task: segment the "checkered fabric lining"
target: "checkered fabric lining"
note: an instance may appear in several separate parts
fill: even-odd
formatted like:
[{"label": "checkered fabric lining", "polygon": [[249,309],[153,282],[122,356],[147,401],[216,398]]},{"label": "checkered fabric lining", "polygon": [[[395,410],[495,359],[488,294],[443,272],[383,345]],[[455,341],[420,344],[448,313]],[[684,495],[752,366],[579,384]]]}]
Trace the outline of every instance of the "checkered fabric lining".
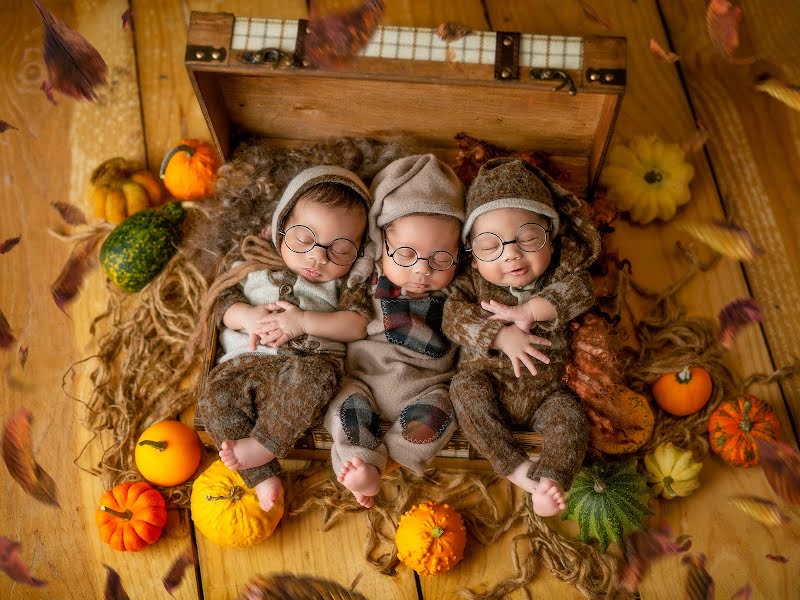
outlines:
[{"label": "checkered fabric lining", "polygon": [[[445,42],[431,28],[391,27],[378,27],[369,44],[360,54],[367,57],[443,62],[493,65],[495,61],[496,37],[495,32],[476,32],[449,44]],[[530,68],[582,69],[584,39],[575,37],[522,34],[520,44],[520,66]],[[265,48],[277,48],[288,53],[294,53],[298,21],[258,18],[246,18],[236,17],[234,26],[232,49],[253,51]]]}]

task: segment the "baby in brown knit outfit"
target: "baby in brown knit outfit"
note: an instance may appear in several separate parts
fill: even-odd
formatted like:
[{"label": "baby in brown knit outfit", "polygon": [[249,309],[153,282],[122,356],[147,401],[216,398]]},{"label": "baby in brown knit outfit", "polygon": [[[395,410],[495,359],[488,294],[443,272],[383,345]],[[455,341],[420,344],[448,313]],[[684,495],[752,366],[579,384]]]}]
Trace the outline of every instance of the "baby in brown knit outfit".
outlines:
[{"label": "baby in brown knit outfit", "polygon": [[[581,208],[569,221],[555,210],[554,197],[563,205],[580,206],[581,201],[548,178],[542,171],[518,159],[502,158],[490,160],[483,166],[467,194],[467,218],[462,235],[473,257],[471,268],[454,282],[444,310],[444,332],[461,346],[458,370],[449,390],[459,424],[467,440],[491,463],[496,472],[532,494],[534,511],[543,517],[559,513],[565,507],[563,495],[582,463],[587,445],[588,424],[577,398],[561,383],[568,354],[567,323],[591,307],[595,301],[588,269],[600,250],[599,234]],[[544,437],[542,454],[534,464],[515,442],[511,427],[540,431]],[[566,229],[570,235],[556,236]]]},{"label": "baby in brown knit outfit", "polygon": [[[432,154],[406,157],[390,164],[377,175],[372,184],[373,205],[369,217],[371,256],[377,260],[360,273],[365,282],[347,293],[360,299],[358,311],[369,321],[366,339],[348,343],[346,363],[347,378],[326,412],[325,425],[333,437],[332,462],[339,481],[367,508],[372,506],[380,485],[380,475],[390,458],[419,474],[449,439],[456,425],[447,391],[455,366],[456,347],[442,334],[441,321],[447,286],[452,282],[458,257],[460,228],[464,218],[464,188],[453,171]],[[381,437],[380,421],[392,423],[388,431]]]},{"label": "baby in brown knit outfit", "polygon": [[270,233],[273,243],[251,235],[241,249],[245,261],[238,262],[213,285],[205,306],[213,306],[223,354],[209,375],[199,403],[208,430],[220,450],[219,455],[228,468],[239,470],[247,486],[254,487],[263,509],[268,511],[282,492],[277,458],[284,456],[303,432],[312,424],[340,387],[346,342],[365,337],[367,320],[352,307],[343,291],[343,279],[356,259],[363,241],[371,196],[357,175],[338,167],[322,166],[304,170],[291,181],[275,209]]}]

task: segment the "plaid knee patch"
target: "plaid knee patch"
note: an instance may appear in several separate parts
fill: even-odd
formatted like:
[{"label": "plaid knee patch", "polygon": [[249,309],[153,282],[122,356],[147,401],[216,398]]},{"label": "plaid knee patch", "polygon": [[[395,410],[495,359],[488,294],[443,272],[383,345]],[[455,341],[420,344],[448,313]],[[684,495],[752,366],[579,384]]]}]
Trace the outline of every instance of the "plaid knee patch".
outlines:
[{"label": "plaid knee patch", "polygon": [[343,403],[340,409],[340,420],[344,432],[351,444],[368,449],[373,449],[379,445],[380,437],[380,418],[372,409],[366,397],[360,394],[351,394]]},{"label": "plaid knee patch", "polygon": [[400,416],[403,437],[408,441],[417,444],[424,444],[432,442],[440,438],[447,429],[452,420],[452,407],[445,392],[436,392],[404,408]]}]

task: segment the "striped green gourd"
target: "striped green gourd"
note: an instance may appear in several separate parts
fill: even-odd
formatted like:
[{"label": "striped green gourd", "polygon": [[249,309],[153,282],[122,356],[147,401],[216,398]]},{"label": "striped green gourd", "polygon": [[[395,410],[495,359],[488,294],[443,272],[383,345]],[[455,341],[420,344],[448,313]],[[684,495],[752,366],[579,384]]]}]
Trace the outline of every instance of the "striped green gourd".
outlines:
[{"label": "striped green gourd", "polygon": [[571,519],[577,522],[580,528],[579,539],[585,542],[598,541],[601,551],[605,552],[610,542],[620,544],[624,537],[640,529],[643,521],[651,512],[647,506],[652,492],[647,483],[647,476],[637,472],[637,461],[634,459],[624,463],[614,464],[596,463],[581,470],[576,476],[570,489],[565,510],[562,515],[563,520]]},{"label": "striped green gourd", "polygon": [[109,280],[125,292],[138,292],[160,273],[175,253],[181,241],[181,226],[185,213],[179,202],[173,202],[156,209],[150,209],[139,212],[127,218],[110,233],[100,250],[100,263],[104,272]]}]

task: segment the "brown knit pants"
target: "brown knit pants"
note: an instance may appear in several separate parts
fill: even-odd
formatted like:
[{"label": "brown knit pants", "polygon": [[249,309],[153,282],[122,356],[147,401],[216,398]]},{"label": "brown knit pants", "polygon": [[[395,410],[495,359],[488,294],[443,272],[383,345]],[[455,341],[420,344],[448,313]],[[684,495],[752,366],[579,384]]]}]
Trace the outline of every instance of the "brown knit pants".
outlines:
[{"label": "brown knit pants", "polygon": [[[210,373],[199,401],[199,409],[205,421],[206,427],[218,447],[226,439],[254,438],[277,457],[283,457],[298,439],[318,418],[321,412],[334,396],[338,388],[343,369],[343,360],[326,354],[304,356],[296,355],[269,355],[247,354],[219,364]],[[280,465],[276,459],[265,465],[239,471],[246,484],[251,487],[280,472]]]},{"label": "brown knit pants", "polygon": [[517,380],[511,372],[491,373],[467,368],[458,372],[451,382],[450,396],[460,428],[469,442],[492,466],[499,475],[506,476],[529,457],[516,444],[511,430],[514,426],[542,433],[544,437],[542,453],[528,473],[528,477],[534,480],[543,477],[553,480],[567,490],[582,464],[588,441],[588,424],[583,410],[574,395],[565,387],[548,381],[548,388],[541,389],[542,380],[527,375]]}]

